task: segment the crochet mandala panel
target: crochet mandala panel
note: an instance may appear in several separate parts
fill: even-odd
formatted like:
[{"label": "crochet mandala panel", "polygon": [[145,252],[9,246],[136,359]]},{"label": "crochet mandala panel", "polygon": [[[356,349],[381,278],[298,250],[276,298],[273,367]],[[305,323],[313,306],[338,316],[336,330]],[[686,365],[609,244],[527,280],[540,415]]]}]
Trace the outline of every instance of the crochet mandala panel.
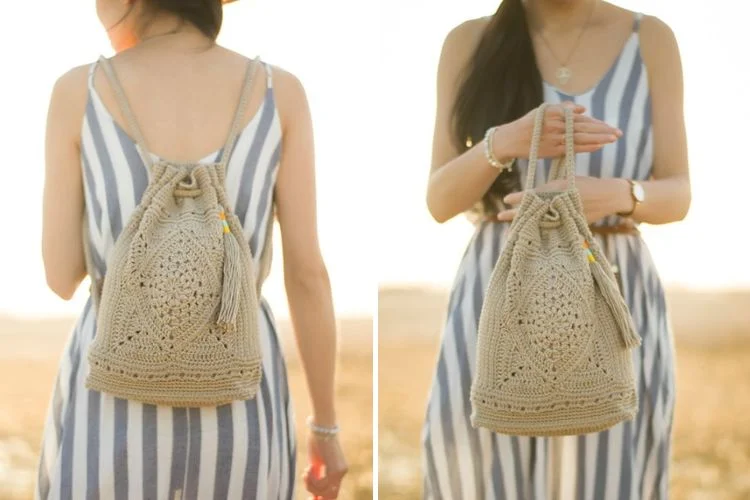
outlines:
[{"label": "crochet mandala panel", "polygon": [[472,386],[473,424],[502,432],[521,435],[562,435],[601,430],[633,415],[637,407],[630,351],[623,344],[619,327],[591,271],[591,255],[583,237],[569,221],[579,215],[574,199],[568,199],[565,194],[554,197],[538,197],[525,204],[525,218],[516,221],[489,284],[480,319],[476,376]]},{"label": "crochet mandala panel", "polygon": [[[97,335],[90,349],[91,372],[87,382],[89,387],[122,397],[157,404],[181,406],[213,405],[254,396],[260,377],[260,345],[258,331],[258,305],[249,247],[246,243],[234,245],[235,254],[226,253],[240,228],[234,219],[230,224],[225,223],[224,208],[216,202],[217,176],[199,172],[197,189],[187,197],[174,197],[170,191],[180,179],[180,172],[166,173],[156,177],[143,199],[151,203],[135,215],[118,240],[113,251],[98,313]],[[226,296],[237,301],[230,328],[218,325],[218,316]],[[227,282],[234,270],[239,278]],[[226,286],[233,286],[227,295]],[[226,267],[231,256],[231,267]]]},{"label": "crochet mandala panel", "polygon": [[527,283],[518,299],[518,307],[512,309],[507,316],[503,328],[509,336],[513,338],[528,356],[532,372],[540,375],[533,383],[545,386],[564,381],[566,376],[570,374],[595,335],[592,313],[588,305],[591,297],[585,297],[575,278],[564,271],[561,265],[550,265],[550,257],[530,261],[535,270],[526,277]]}]

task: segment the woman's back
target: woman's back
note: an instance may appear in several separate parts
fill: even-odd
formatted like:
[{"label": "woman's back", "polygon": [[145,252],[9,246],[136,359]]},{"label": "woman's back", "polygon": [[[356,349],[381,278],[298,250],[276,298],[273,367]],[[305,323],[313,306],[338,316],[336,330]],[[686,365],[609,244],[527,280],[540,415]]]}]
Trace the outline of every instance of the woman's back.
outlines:
[{"label": "woman's back", "polygon": [[[248,59],[218,47],[215,55],[195,55],[171,57],[168,52],[128,51],[114,58],[112,62],[152,159],[182,163],[219,161],[238,102]],[[139,156],[135,132],[129,126],[112,87],[97,62],[89,68],[87,102],[81,139],[86,204],[90,211],[90,240],[97,270],[104,274],[104,265],[115,241],[141,197],[148,181],[146,166]],[[238,137],[228,161],[226,188],[232,207],[239,217],[256,262],[265,248],[266,235],[271,223],[273,194],[281,142],[281,125],[276,107],[271,66],[264,64],[256,71]]]},{"label": "woman's back", "polygon": [[[87,354],[96,333],[96,310],[89,301],[76,325],[62,360],[45,434],[37,495],[42,498],[118,498],[133,495],[144,498],[291,498],[294,486],[295,442],[284,358],[269,305],[262,301],[259,324],[263,375],[257,397],[218,407],[182,408],[148,405],[84,389],[83,382],[90,371]],[[219,162],[237,108],[248,59],[217,47],[204,54],[173,55],[166,51],[128,50],[111,61],[153,161],[164,160],[176,163]],[[87,66],[86,104],[80,131],[81,166],[88,223],[88,245],[96,271],[102,277],[114,245],[146,189],[150,175],[138,149],[136,136],[99,62]],[[264,63],[256,71],[238,135],[227,164],[225,185],[231,206],[239,218],[257,267],[273,223],[274,190],[279,166],[282,131],[271,66]]]},{"label": "woman's back", "polygon": [[[142,45],[119,54],[112,59],[150,151],[162,158],[180,162],[198,161],[214,154],[224,145],[238,101],[247,63],[245,57],[219,46],[187,53],[184,49],[171,51],[168,45],[162,44],[155,50],[150,50],[146,41]],[[258,70],[242,124],[246,124],[258,111],[266,96],[264,81],[270,89],[270,71],[265,67]],[[97,71],[94,80],[94,88],[102,103],[120,125],[127,123],[116,101],[114,91],[103,76],[103,72]]]},{"label": "woman's back", "polygon": [[[319,248],[317,232],[314,147],[310,112],[303,86],[294,75],[264,63],[250,66],[247,58],[216,45],[227,0],[137,0],[97,0],[97,14],[117,55],[107,61],[74,68],[59,78],[51,95],[47,126],[43,251],[47,283],[61,298],[70,298],[88,273],[95,279],[105,277],[108,262],[115,284],[120,256],[113,249],[128,224],[150,183],[149,163],[182,164],[169,171],[178,173],[198,163],[220,163],[195,173],[214,172],[211,183],[224,182],[226,196],[220,205],[238,217],[241,229],[231,217],[224,229],[246,241],[253,256],[256,282],[262,284],[273,222],[277,219],[284,246],[284,282],[300,355],[308,380],[312,408],[307,489],[316,495],[336,496],[347,466],[338,441],[334,397],[336,331],[328,273]],[[136,396],[116,397],[106,390],[90,390],[86,385],[93,338],[104,343],[106,328],[97,329],[111,318],[89,298],[78,320],[63,353],[47,418],[38,477],[37,498],[202,498],[294,498],[296,443],[286,369],[273,315],[264,299],[256,307],[263,376],[254,398],[236,395],[230,404],[197,407],[144,404]],[[162,281],[175,290],[160,318],[171,324],[180,315],[190,323],[191,291],[182,283]],[[239,303],[231,286],[222,290],[222,306],[229,326]],[[133,344],[154,333],[154,324],[133,329]],[[235,238],[222,237],[226,257],[238,256]],[[202,196],[200,188],[174,190],[175,197]],[[237,270],[225,257],[221,276],[237,277]],[[196,356],[210,365],[217,358],[208,348]],[[212,327],[195,326],[211,343]],[[165,268],[184,269],[167,255]],[[255,67],[251,87],[242,85]],[[159,255],[173,250],[158,246]],[[162,164],[151,177],[156,181]]]}]

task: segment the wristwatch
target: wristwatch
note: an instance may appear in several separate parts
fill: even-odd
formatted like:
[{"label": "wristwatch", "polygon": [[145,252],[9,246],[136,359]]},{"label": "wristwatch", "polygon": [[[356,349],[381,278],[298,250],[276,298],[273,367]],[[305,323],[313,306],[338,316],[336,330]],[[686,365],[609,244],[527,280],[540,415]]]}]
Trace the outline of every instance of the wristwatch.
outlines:
[{"label": "wristwatch", "polygon": [[628,217],[632,215],[639,204],[643,203],[645,200],[645,191],[643,187],[639,182],[629,179],[628,180],[630,187],[630,191],[631,197],[633,201],[633,208],[628,212],[621,212],[617,214],[624,217]]}]

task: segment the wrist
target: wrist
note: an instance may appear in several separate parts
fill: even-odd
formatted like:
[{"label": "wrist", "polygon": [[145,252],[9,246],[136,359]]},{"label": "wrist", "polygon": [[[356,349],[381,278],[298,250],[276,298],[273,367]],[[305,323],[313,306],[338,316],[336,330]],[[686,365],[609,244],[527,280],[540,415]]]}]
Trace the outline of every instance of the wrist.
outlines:
[{"label": "wrist", "polygon": [[628,179],[620,178],[612,179],[615,184],[615,194],[612,198],[615,205],[614,208],[614,214],[625,216],[630,216],[636,207],[636,201],[633,196],[631,183]]},{"label": "wrist", "polygon": [[313,416],[309,416],[306,422],[308,428],[311,433],[317,437],[326,440],[335,438],[339,434],[340,430],[339,426],[335,424],[331,425],[323,425],[317,422]]},{"label": "wrist", "polygon": [[511,130],[510,131],[511,124],[505,124],[495,127],[494,129],[492,145],[493,153],[499,162],[504,164],[510,162],[515,156],[508,148],[508,140]]},{"label": "wrist", "polygon": [[337,425],[337,420],[334,411],[328,412],[315,412],[308,418],[313,424],[324,427],[333,427]]}]

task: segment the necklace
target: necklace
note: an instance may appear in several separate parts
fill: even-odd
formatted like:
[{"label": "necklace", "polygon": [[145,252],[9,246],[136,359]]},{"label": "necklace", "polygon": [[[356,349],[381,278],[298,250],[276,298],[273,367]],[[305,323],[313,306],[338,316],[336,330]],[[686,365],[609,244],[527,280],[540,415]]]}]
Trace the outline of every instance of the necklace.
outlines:
[{"label": "necklace", "polygon": [[560,84],[564,85],[572,78],[573,74],[568,65],[569,62],[576,50],[584,33],[588,27],[593,16],[597,3],[595,0],[588,17],[581,29],[575,42],[567,57],[562,61],[558,58],[548,41],[540,29],[538,32],[539,36],[559,66],[555,73],[557,80]]}]

